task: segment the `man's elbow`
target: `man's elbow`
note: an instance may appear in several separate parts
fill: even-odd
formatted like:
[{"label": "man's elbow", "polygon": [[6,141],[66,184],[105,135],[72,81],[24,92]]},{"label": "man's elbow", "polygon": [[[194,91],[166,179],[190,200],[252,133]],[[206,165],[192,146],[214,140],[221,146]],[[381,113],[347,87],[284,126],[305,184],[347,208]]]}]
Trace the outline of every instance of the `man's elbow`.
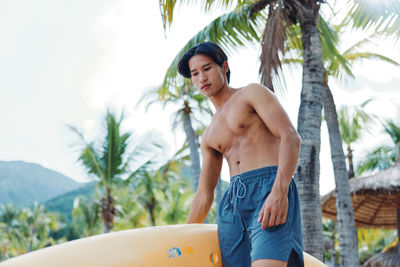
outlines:
[{"label": "man's elbow", "polygon": [[286,137],[286,141],[290,143],[291,145],[292,146],[297,148],[300,149],[301,142],[301,138],[295,129],[293,129]]}]

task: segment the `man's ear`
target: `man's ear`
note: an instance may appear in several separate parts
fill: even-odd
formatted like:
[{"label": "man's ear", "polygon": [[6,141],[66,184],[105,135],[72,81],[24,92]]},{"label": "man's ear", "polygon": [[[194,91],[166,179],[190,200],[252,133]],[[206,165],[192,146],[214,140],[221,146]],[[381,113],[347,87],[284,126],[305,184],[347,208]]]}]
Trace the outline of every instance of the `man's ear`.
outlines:
[{"label": "man's ear", "polygon": [[226,73],[230,70],[229,69],[228,61],[224,61],[222,64],[222,69],[224,74],[228,74]]}]

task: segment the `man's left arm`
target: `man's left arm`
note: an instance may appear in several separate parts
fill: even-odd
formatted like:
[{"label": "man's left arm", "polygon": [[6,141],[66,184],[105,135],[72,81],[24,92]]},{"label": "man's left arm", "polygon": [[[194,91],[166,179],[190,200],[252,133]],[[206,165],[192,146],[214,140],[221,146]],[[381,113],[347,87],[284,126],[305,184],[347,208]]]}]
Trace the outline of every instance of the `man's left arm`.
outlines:
[{"label": "man's left arm", "polygon": [[268,196],[260,212],[258,221],[262,222],[261,227],[263,229],[285,223],[286,222],[288,207],[288,189],[293,175],[295,171],[299,155],[300,147],[300,138],[296,130],[292,124],[288,116],[274,94],[270,90],[263,86],[258,84],[252,84],[247,89],[246,96],[249,103],[271,132],[275,136],[280,139],[280,148],[278,160],[278,172],[270,194]]}]

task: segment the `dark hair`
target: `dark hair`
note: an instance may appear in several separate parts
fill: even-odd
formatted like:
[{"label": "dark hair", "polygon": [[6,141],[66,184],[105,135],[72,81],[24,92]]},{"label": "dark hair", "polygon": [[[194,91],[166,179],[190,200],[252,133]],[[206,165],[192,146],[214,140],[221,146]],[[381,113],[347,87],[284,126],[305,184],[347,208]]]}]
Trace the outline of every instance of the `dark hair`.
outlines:
[{"label": "dark hair", "polygon": [[[212,42],[205,42],[200,44],[193,47],[186,52],[179,61],[177,69],[180,74],[187,78],[191,78],[191,74],[188,63],[190,59],[194,56],[199,54],[203,55],[208,56],[213,59],[215,63],[222,67],[223,63],[228,60],[227,56],[220,46]],[[228,67],[227,78],[228,84],[230,80],[230,70]]]}]

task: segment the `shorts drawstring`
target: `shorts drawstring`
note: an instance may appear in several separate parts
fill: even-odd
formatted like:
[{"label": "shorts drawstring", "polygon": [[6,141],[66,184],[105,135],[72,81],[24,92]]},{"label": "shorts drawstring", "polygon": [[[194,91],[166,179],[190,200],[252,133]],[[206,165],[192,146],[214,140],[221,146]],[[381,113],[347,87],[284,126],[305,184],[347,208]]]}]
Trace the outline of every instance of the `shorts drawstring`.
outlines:
[{"label": "shorts drawstring", "polygon": [[[237,200],[239,198],[241,199],[245,197],[247,190],[246,186],[245,185],[241,180],[241,176],[239,175],[237,175],[231,182],[229,190],[230,202],[233,206],[234,212],[234,214],[236,214],[236,210]],[[243,192],[241,195],[241,188],[243,188]]]}]

